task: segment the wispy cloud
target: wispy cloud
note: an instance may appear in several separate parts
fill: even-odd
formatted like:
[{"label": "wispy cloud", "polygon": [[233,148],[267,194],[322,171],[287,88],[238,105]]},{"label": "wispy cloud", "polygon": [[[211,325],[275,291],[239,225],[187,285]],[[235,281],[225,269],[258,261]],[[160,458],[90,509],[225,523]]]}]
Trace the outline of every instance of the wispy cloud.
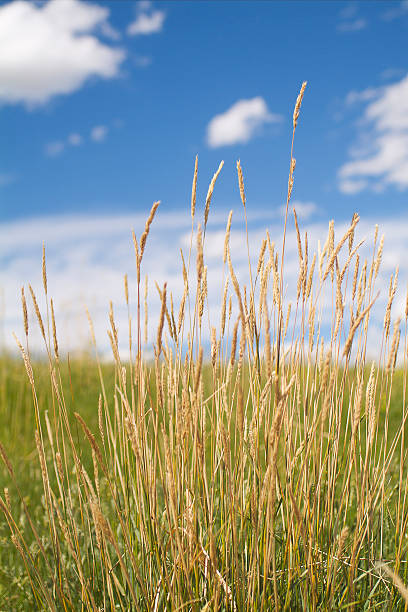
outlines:
[{"label": "wispy cloud", "polygon": [[400,78],[405,75],[405,71],[401,68],[387,68],[380,73],[380,78],[384,80],[394,80]]},{"label": "wispy cloud", "polygon": [[350,151],[352,159],[344,164],[339,171],[339,186],[341,191],[348,194],[357,193],[366,188],[381,191],[391,185],[401,190],[408,189],[408,75],[399,81],[376,90],[368,89],[369,95],[358,95],[353,92],[353,98],[368,101],[363,111],[359,123],[358,143]]},{"label": "wispy cloud", "polygon": [[[289,212],[294,208],[299,219],[308,220],[319,212],[318,206],[313,202],[304,202],[296,200],[290,203]],[[284,217],[286,212],[286,205],[282,205],[279,210],[281,217]]]},{"label": "wispy cloud", "polygon": [[46,144],[45,148],[45,152],[47,156],[52,157],[56,157],[58,156],[64,151],[65,147],[65,143],[61,141],[54,141]]},{"label": "wispy cloud", "polygon": [[133,59],[135,65],[140,68],[145,68],[151,65],[153,60],[150,56],[136,55]]},{"label": "wispy cloud", "polygon": [[0,7],[0,101],[8,103],[23,103],[30,105],[45,103],[54,96],[71,93],[80,88],[89,77],[111,78],[117,76],[121,64],[125,57],[125,50],[112,47],[102,42],[95,31],[108,23],[109,10],[105,7],[80,0],[50,0],[44,3],[37,3],[20,0],[14,2],[10,2]]},{"label": "wispy cloud", "polygon": [[365,19],[358,16],[358,6],[356,2],[351,2],[343,7],[339,13],[339,17],[340,19],[337,25],[337,30],[341,32],[355,32],[363,29],[367,26],[367,22]]},{"label": "wispy cloud", "polygon": [[347,94],[345,102],[347,106],[351,106],[359,102],[366,102],[372,100],[378,96],[378,89],[374,88],[368,88],[361,91],[352,91]]},{"label": "wispy cloud", "polygon": [[351,1],[344,4],[342,8],[339,12],[339,15],[340,19],[345,20],[351,19],[355,17],[358,11],[358,6],[356,2],[355,1]]},{"label": "wispy cloud", "polygon": [[391,21],[404,16],[408,16],[408,0],[403,0],[398,3],[397,2],[389,3],[392,6],[388,10],[384,12],[382,16],[385,21]]},{"label": "wispy cloud", "polygon": [[217,115],[211,119],[207,127],[207,144],[213,148],[241,143],[247,143],[259,130],[264,124],[274,122],[280,122],[282,119],[281,115],[270,113],[265,100],[261,97],[257,97],[250,99],[243,99],[238,101],[223,113]]},{"label": "wispy cloud", "polygon": [[116,42],[120,40],[122,37],[120,32],[111,25],[108,21],[103,21],[100,27],[100,31],[102,35],[111,40]]},{"label": "wispy cloud", "polygon": [[133,36],[144,35],[148,35],[162,31],[166,15],[164,11],[153,8],[152,2],[143,0],[143,1],[137,3],[137,15],[135,20],[128,26],[127,31],[128,35]]},{"label": "wispy cloud", "polygon": [[340,22],[337,27],[337,29],[341,32],[354,32],[359,31],[367,27],[367,21],[362,18],[358,18],[353,20]]},{"label": "wispy cloud", "polygon": [[107,136],[108,132],[108,127],[105,125],[99,125],[94,127],[91,131],[90,138],[95,142],[100,142],[104,141]]}]

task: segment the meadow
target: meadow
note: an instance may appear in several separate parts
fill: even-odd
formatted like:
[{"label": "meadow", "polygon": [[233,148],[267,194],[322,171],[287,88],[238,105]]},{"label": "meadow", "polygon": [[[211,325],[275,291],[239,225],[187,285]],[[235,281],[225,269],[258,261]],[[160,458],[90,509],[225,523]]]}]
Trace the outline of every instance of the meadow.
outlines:
[{"label": "meadow", "polygon": [[[157,287],[162,305],[151,358],[146,357],[147,301],[144,290],[143,255],[159,204],[154,203],[141,236],[133,235],[136,265],[135,279],[124,278],[124,298],[129,310],[128,351],[122,351],[112,305],[109,314],[110,364],[98,358],[98,339],[89,320],[94,353],[69,360],[58,343],[58,319],[48,288],[45,253],[43,259],[43,286],[46,308],[42,313],[32,287],[21,292],[25,337],[15,339],[21,358],[5,354],[0,360],[0,510],[0,610],[408,610],[407,525],[408,520],[406,424],[407,340],[408,300],[403,318],[392,317],[399,272],[390,278],[381,339],[376,360],[367,359],[367,346],[384,243],[375,227],[370,258],[364,258],[354,239],[359,217],[355,214],[347,231],[337,239],[332,221],[316,253],[309,255],[309,244],[290,205],[295,176],[294,139],[306,83],[295,102],[286,211],[279,250],[266,233],[255,262],[248,257],[248,283],[245,287],[236,276],[230,246],[231,215],[226,222],[223,258],[224,282],[217,325],[209,321],[205,238],[212,197],[222,163],[211,180],[201,221],[196,212],[197,158],[194,171],[191,201],[191,243],[179,262],[185,291],[176,304],[169,286]],[[287,301],[285,279],[285,243],[288,223],[295,221],[300,266],[294,304]],[[31,357],[27,299],[31,300],[44,342],[44,358]],[[244,178],[240,162],[236,165],[242,205],[246,214]],[[331,313],[328,321],[323,317],[326,295],[330,295]],[[129,301],[129,282],[137,287],[137,303]]]}]

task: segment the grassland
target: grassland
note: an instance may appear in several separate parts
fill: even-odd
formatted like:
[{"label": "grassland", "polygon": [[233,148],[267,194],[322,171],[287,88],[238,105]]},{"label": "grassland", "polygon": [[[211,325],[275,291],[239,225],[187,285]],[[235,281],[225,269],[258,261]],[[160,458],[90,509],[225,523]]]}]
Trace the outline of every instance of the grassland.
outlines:
[{"label": "grassland", "polygon": [[[345,234],[336,241],[332,222],[323,247],[309,259],[307,236],[303,236],[294,211],[299,255],[299,272],[296,303],[289,305],[285,299],[285,239],[295,168],[292,143],[283,245],[279,252],[266,233],[256,264],[249,262],[249,284],[244,288],[235,274],[229,242],[231,217],[227,222],[223,258],[225,286],[220,297],[220,317],[216,328],[211,325],[206,343],[207,295],[205,237],[212,196],[221,165],[210,184],[201,225],[196,218],[197,159],[194,173],[191,204],[192,242],[182,261],[184,294],[176,305],[169,286],[159,287],[161,309],[151,362],[144,359],[143,255],[158,204],[154,204],[141,237],[135,237],[137,304],[129,303],[128,278],[124,284],[129,311],[129,358],[120,349],[113,308],[109,316],[112,364],[102,366],[97,357],[69,361],[60,354],[53,305],[48,292],[45,256],[43,262],[43,282],[47,311],[41,314],[34,291],[29,290],[44,341],[44,361],[32,360],[25,294],[21,296],[26,338],[16,340],[23,361],[4,356],[1,362],[0,424],[1,488],[0,610],[406,610],[408,500],[407,495],[406,402],[407,306],[404,319],[393,319],[392,308],[397,289],[397,272],[391,279],[377,361],[367,362],[367,341],[384,243],[375,228],[371,257],[364,260],[354,242],[357,214]],[[333,297],[329,329],[322,318],[322,299],[327,288]],[[238,179],[242,203],[246,212],[244,179],[238,162]],[[303,86],[293,114],[293,136],[297,125],[303,94]]]}]

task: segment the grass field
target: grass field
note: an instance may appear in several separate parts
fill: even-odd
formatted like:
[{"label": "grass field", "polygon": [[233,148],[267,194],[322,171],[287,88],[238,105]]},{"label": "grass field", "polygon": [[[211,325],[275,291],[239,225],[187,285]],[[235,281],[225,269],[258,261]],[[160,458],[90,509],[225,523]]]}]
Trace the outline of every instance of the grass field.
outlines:
[{"label": "grass field", "polygon": [[[69,361],[59,352],[53,305],[48,292],[45,257],[43,263],[43,281],[47,310],[41,314],[33,291],[30,295],[44,341],[44,360],[31,360],[25,295],[21,303],[27,337],[17,340],[22,360],[4,356],[0,362],[0,423],[1,485],[0,610],[407,610],[407,508],[406,390],[407,318],[393,320],[392,307],[397,288],[397,273],[391,278],[378,361],[367,361],[367,341],[383,247],[376,228],[370,259],[360,259],[360,245],[353,245],[357,214],[345,234],[336,241],[332,223],[326,241],[312,258],[294,213],[299,251],[299,274],[296,303],[285,303],[284,257],[287,217],[279,252],[266,233],[257,262],[249,262],[249,284],[245,287],[236,279],[229,245],[230,217],[227,223],[223,259],[225,287],[220,297],[219,323],[207,332],[207,269],[205,263],[205,236],[212,195],[221,166],[210,183],[201,226],[196,219],[196,161],[191,200],[192,243],[183,260],[184,295],[176,305],[169,286],[160,287],[161,311],[151,362],[144,356],[143,254],[158,205],[153,206],[140,239],[134,235],[138,303],[129,305],[129,356],[121,352],[113,310],[109,317],[112,364],[101,364],[96,356]],[[322,319],[324,295],[333,296],[330,323]],[[295,166],[292,144],[287,202],[289,212]],[[246,208],[243,174],[239,162],[237,168],[242,205]],[[303,86],[293,115],[293,136],[297,125],[303,93]],[[125,278],[125,298],[128,303],[128,282]]]}]

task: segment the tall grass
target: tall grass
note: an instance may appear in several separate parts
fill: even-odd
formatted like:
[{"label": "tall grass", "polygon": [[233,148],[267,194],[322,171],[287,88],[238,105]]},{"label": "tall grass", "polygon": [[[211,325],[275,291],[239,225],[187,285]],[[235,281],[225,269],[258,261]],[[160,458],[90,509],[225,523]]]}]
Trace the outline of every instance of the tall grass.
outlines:
[{"label": "tall grass", "polygon": [[[249,284],[244,288],[235,274],[229,243],[231,214],[227,222],[223,258],[224,283],[218,328],[209,326],[210,343],[205,342],[208,299],[205,241],[208,215],[221,164],[209,186],[202,227],[196,220],[197,159],[192,186],[190,247],[181,262],[185,290],[177,309],[169,286],[159,287],[161,310],[151,363],[144,358],[147,300],[142,278],[144,249],[159,203],[154,204],[140,240],[133,234],[136,262],[137,304],[130,304],[127,276],[124,291],[129,314],[129,358],[123,358],[112,306],[109,335],[114,363],[114,385],[107,385],[91,320],[90,325],[101,389],[94,397],[94,426],[85,420],[62,371],[67,366],[59,354],[54,308],[48,294],[45,255],[43,259],[43,281],[47,310],[41,314],[34,291],[29,287],[48,358],[49,382],[48,411],[44,414],[37,387],[38,364],[31,361],[26,299],[22,294],[25,340],[17,340],[31,387],[36,426],[34,434],[43,495],[37,507],[30,507],[8,454],[6,440],[0,451],[9,482],[0,504],[30,585],[32,607],[49,610],[322,610],[406,609],[407,551],[406,388],[407,318],[392,323],[391,312],[397,286],[397,273],[391,278],[378,361],[366,363],[367,341],[383,245],[375,230],[372,259],[360,261],[360,245],[354,246],[354,234],[359,215],[337,243],[332,222],[325,245],[311,258],[294,212],[299,254],[297,299],[292,307],[285,298],[285,242],[295,170],[294,137],[305,87],[303,83],[293,114],[293,135],[282,248],[277,250],[266,233],[255,268],[248,253]],[[322,312],[327,288],[333,297],[329,328],[325,324]],[[246,217],[244,175],[238,161],[238,183]],[[391,401],[397,404],[397,422],[390,419]],[[398,354],[403,354],[401,370],[395,370]]]}]

